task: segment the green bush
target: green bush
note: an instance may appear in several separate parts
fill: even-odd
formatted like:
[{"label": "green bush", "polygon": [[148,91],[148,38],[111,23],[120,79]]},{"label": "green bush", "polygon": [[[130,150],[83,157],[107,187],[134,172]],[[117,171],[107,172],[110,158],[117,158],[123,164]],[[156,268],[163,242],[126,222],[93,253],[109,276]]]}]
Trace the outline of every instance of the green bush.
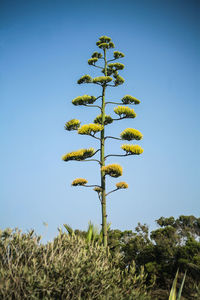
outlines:
[{"label": "green bush", "polygon": [[59,230],[59,234],[53,241],[44,245],[40,243],[41,237],[36,235],[33,230],[28,233],[23,233],[17,229],[13,230],[7,229],[0,232],[0,299],[63,299],[67,300],[80,299],[103,299],[108,300],[127,299],[138,299],[142,300],[151,299],[148,295],[145,283],[146,277],[142,268],[137,274],[133,263],[128,268],[120,269],[122,262],[122,255],[116,254],[113,258],[108,251],[97,243],[92,242],[88,243],[86,239],[76,235],[70,235]]}]

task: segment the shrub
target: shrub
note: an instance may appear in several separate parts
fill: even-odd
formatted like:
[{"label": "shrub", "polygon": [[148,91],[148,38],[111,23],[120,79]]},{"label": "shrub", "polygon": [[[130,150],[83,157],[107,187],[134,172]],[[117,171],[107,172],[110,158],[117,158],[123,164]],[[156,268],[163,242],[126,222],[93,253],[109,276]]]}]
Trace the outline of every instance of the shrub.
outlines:
[{"label": "shrub", "polygon": [[122,258],[119,254],[114,257],[111,256],[107,250],[97,243],[88,243],[85,239],[75,235],[71,236],[59,230],[59,234],[53,241],[44,245],[40,243],[40,237],[35,234],[33,230],[25,234],[18,230],[8,229],[0,232],[0,299],[64,299],[68,300],[83,299],[107,299],[111,300],[124,299],[150,299],[147,293],[145,284],[146,276],[143,269],[137,274],[133,263],[128,269],[122,270],[120,268]]}]

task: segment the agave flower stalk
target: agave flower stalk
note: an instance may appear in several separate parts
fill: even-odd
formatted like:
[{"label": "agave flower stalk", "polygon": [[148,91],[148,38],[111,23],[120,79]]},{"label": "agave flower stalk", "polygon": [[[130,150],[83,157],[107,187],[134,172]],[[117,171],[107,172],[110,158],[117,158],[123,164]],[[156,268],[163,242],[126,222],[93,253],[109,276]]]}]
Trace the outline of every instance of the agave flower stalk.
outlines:
[{"label": "agave flower stalk", "polygon": [[[106,126],[123,119],[132,119],[136,117],[135,110],[126,105],[137,105],[141,102],[137,98],[131,95],[126,95],[117,100],[106,101],[106,90],[110,87],[116,87],[123,84],[125,79],[118,73],[124,69],[124,64],[115,61],[124,57],[123,53],[119,51],[114,51],[112,58],[108,59],[108,53],[106,53],[115,47],[115,46],[110,37],[105,36],[101,36],[96,44],[100,51],[95,51],[88,60],[88,65],[98,68],[103,74],[94,78],[87,74],[80,77],[77,82],[79,84],[94,84],[100,86],[101,90],[101,94],[97,96],[86,95],[78,96],[72,100],[72,104],[76,106],[94,107],[100,110],[100,114],[96,116],[92,123],[81,125],[80,121],[76,119],[72,119],[65,123],[65,129],[68,131],[77,131],[78,134],[87,135],[96,139],[99,144],[99,148],[96,150],[92,148],[76,150],[63,155],[62,159],[67,162],[71,160],[80,161],[96,161],[99,165],[101,180],[100,184],[86,184],[89,182],[84,178],[77,178],[72,181],[72,186],[91,187],[96,192],[101,203],[102,215],[102,235],[103,245],[107,248],[107,224],[106,201],[106,197],[113,192],[128,188],[128,184],[122,181],[117,183],[115,188],[107,193],[106,190],[106,180],[107,176],[114,178],[122,177],[122,167],[117,163],[105,165],[105,162],[108,157],[117,156],[125,156],[142,154],[143,150],[141,146],[132,144],[124,144],[120,147],[126,154],[112,154],[112,153],[105,155],[105,142],[109,141],[109,138],[126,141],[141,140],[143,137],[142,133],[138,130],[133,128],[125,128],[119,137],[110,136],[106,136]],[[110,104],[117,104],[118,106],[114,108],[114,112],[119,118],[115,118],[106,113],[106,107]],[[100,156],[99,160],[92,158],[99,152]],[[99,99],[101,99],[101,103],[97,104]]]}]

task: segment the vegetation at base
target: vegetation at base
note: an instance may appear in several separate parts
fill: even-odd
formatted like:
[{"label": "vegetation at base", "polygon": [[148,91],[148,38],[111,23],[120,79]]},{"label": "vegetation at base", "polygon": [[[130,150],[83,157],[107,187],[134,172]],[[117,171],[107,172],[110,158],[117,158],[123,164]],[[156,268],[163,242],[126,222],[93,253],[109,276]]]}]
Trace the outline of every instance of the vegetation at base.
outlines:
[{"label": "vegetation at base", "polygon": [[168,300],[170,296],[177,295],[175,299],[181,299],[196,300],[200,299],[200,219],[193,216],[181,216],[176,219],[172,217],[168,218],[162,217],[155,222],[161,227],[150,232],[147,225],[138,224],[134,231],[128,230],[124,231],[112,230],[108,224],[108,249],[102,246],[103,233],[90,223],[87,231],[74,230],[64,223],[64,232],[60,229],[57,237],[52,241],[45,244],[41,244],[41,237],[36,235],[33,230],[27,233],[23,233],[17,229],[13,230],[9,229],[0,232],[0,299],[68,299],[133,300],[151,300]]},{"label": "vegetation at base", "polygon": [[143,267],[138,273],[133,262],[128,269],[121,269],[123,257],[119,253],[114,260],[112,256],[103,246],[98,243],[89,242],[83,237],[73,234],[70,235],[59,230],[59,234],[53,241],[44,245],[40,243],[40,237],[35,235],[33,230],[26,234],[22,233],[18,230],[7,229],[1,232],[0,237],[0,298],[5,300],[10,299],[63,299],[67,300],[88,299],[97,299],[108,300],[127,299],[150,300],[145,283],[146,279]]}]

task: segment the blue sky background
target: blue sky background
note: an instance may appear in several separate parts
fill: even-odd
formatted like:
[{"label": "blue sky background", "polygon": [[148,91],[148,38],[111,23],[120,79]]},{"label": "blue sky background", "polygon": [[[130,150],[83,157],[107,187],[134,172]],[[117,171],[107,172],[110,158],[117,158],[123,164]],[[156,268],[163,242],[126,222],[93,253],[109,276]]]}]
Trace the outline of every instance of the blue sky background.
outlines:
[{"label": "blue sky background", "polygon": [[[127,229],[134,229],[138,222],[146,223],[153,229],[155,225],[154,221],[162,216],[194,215],[199,217],[200,206],[199,177],[199,153],[200,149],[199,134],[199,27],[199,1],[171,0],[94,1],[30,0],[22,1],[0,0],[0,80],[1,84],[0,99],[0,131],[1,137],[0,162],[1,166],[0,191],[1,204],[0,217],[0,227],[18,227],[24,230],[34,228],[47,239],[53,238],[57,233],[57,227],[67,222],[74,228],[86,229],[89,219],[95,224],[101,224],[101,211],[97,196],[91,189],[74,188],[70,185],[73,179],[79,177],[87,178],[90,184],[99,183],[99,173],[97,163],[70,162],[66,163],[61,160],[62,154],[85,147],[98,147],[96,141],[89,137],[82,136],[64,130],[64,123],[70,119],[79,118],[83,124],[91,122],[99,112],[95,108],[75,107],[70,103],[72,99],[82,94],[100,95],[100,88],[92,85],[76,85],[77,80],[83,75],[100,76],[98,69],[88,66],[87,61],[93,52],[98,50],[95,43],[101,35],[110,35],[118,50],[126,54],[122,62],[126,68],[120,73],[125,79],[125,85],[109,89],[106,98],[110,100],[119,100],[126,94],[131,94],[141,100],[141,105],[134,107],[138,118],[117,122],[107,128],[107,133],[117,136],[127,127],[132,127],[141,131],[145,137],[140,143],[145,152],[140,157],[109,158],[108,163],[121,163],[124,170],[123,178],[115,179],[108,179],[108,190],[112,189],[117,181],[127,181],[130,189],[111,194],[107,205],[108,221],[112,223],[112,228]],[[106,144],[106,153],[122,153],[120,141],[113,140]],[[110,106],[107,112],[111,114],[114,107]],[[44,227],[43,222],[48,222],[48,230]]]}]

